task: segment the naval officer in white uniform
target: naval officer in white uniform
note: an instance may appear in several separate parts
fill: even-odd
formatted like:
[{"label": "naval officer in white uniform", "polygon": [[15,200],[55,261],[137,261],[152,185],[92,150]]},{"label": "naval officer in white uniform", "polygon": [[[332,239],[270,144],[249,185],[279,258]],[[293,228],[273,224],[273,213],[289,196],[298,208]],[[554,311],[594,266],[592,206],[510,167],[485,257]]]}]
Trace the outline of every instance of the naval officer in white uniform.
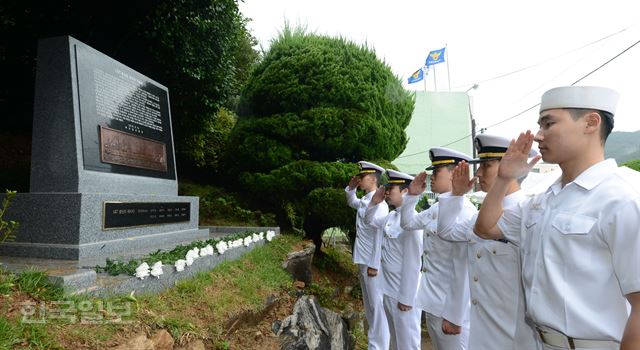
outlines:
[{"label": "naval officer in white uniform", "polygon": [[[534,135],[529,131],[521,134],[511,145],[500,163],[498,177],[485,199],[474,229],[479,236],[490,239],[503,238],[519,243],[521,249],[523,282],[528,315],[535,324],[546,349],[640,349],[640,173],[617,165],[615,160],[604,158],[604,144],[612,128],[618,95],[615,91],[600,87],[580,87],[573,86],[552,89],[543,94],[538,121],[541,129]],[[510,182],[525,175],[538,160],[526,161],[534,139],[538,144],[544,162],[559,164],[563,175],[545,192],[534,196],[515,207],[503,209],[502,203]]]},{"label": "naval officer in white uniform", "polygon": [[[367,207],[380,182],[381,176],[385,172],[384,168],[370,162],[359,161],[360,173],[353,177],[345,189],[347,202],[349,206],[357,210],[356,219],[356,237],[353,252],[353,262],[359,266],[359,279],[361,287],[365,312],[369,327],[368,334],[368,349],[375,350],[387,350],[389,346],[389,330],[383,306],[383,297],[379,272],[380,266],[380,240],[375,240],[376,229],[365,226],[364,219]],[[377,209],[376,216],[385,217],[388,213],[388,206],[383,202]],[[366,193],[361,199],[357,198],[356,193],[357,186]]]},{"label": "naval officer in white uniform", "polygon": [[[415,215],[415,207],[426,187],[426,173],[422,172],[416,176],[410,185],[409,192],[405,197],[401,212],[401,226],[404,231],[424,230],[422,275],[416,301],[416,305],[427,313],[427,324],[433,347],[437,350],[467,349],[469,330],[469,285],[454,285],[454,271],[466,272],[466,243],[447,241],[437,236],[438,203]],[[436,147],[429,150],[431,165],[426,170],[433,170],[431,181],[431,190],[436,193],[446,193],[451,191],[452,172],[457,162],[472,160],[468,155],[446,148]],[[467,199],[460,214],[462,220],[471,217],[477,210]],[[466,282],[466,278],[460,280]]]},{"label": "naval officer in white uniform", "polygon": [[[477,178],[482,191],[488,192],[496,179],[500,159],[505,153],[510,143],[510,139],[503,137],[485,134],[475,136],[475,144],[478,151],[478,158],[470,162],[480,164],[475,178],[469,180],[469,167],[465,162],[461,162],[454,171],[453,180],[453,189],[450,196],[439,196],[439,206],[438,235],[447,240],[467,242],[468,282],[470,287],[471,305],[469,348],[475,350],[534,350],[539,348],[538,339],[530,322],[525,320],[525,304],[522,286],[518,246],[506,240],[486,240],[478,237],[473,231],[476,215],[468,220],[461,220],[457,217],[463,208],[465,194],[471,190]],[[512,181],[503,202],[505,208],[513,206],[525,199],[525,195],[520,189],[520,181]],[[533,157],[538,153],[533,149],[528,156]]]},{"label": "naval officer in white uniform", "polygon": [[[414,178],[410,175],[387,168],[388,183],[384,187],[380,186],[372,198],[365,215],[365,224],[375,227],[378,233],[377,238],[382,240],[381,259],[383,283],[382,288],[384,296],[384,307],[390,331],[390,349],[395,350],[419,350],[421,346],[421,335],[420,331],[421,310],[414,305],[419,283],[423,233],[419,230],[403,231],[400,225],[400,209],[409,184]],[[376,216],[378,206],[382,204],[384,200],[394,209],[385,217]]]}]

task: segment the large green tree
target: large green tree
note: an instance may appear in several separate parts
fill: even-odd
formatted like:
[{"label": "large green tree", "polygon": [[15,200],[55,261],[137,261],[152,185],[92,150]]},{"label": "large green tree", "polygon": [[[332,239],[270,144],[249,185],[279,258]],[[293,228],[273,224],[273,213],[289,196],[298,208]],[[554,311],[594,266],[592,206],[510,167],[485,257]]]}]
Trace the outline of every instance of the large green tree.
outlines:
[{"label": "large green tree", "polygon": [[409,123],[414,104],[414,96],[403,88],[401,82],[370,48],[347,40],[308,33],[303,29],[293,29],[286,25],[283,31],[273,42],[261,61],[252,72],[241,96],[238,121],[231,135],[226,161],[229,181],[236,184],[255,200],[254,204],[278,215],[280,225],[302,230],[319,245],[321,232],[328,227],[340,227],[353,233],[354,212],[346,205],[342,189],[358,168],[353,162],[360,160],[394,159],[404,150],[407,140],[404,130]]},{"label": "large green tree", "polygon": [[407,140],[404,130],[408,124],[413,110],[414,97],[403,88],[399,80],[385,63],[377,58],[373,50],[341,38],[334,38],[312,34],[285,26],[284,30],[272,43],[261,63],[257,65],[241,95],[238,123],[231,137],[231,149],[229,163],[233,172],[252,171],[268,171],[296,160],[339,161],[357,161],[361,159],[394,159],[404,150]]}]

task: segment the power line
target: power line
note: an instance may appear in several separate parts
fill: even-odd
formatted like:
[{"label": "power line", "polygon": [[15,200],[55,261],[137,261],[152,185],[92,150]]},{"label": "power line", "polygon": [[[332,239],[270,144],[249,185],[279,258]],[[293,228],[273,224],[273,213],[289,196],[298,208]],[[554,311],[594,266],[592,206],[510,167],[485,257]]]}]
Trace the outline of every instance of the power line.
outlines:
[{"label": "power line", "polygon": [[[640,39],[605,62],[599,66],[572,83],[569,86],[573,86],[588,77],[628,51],[632,48],[640,43]],[[498,122],[487,127],[488,128],[494,127],[507,121],[515,118],[540,105],[539,103],[515,115]]]},{"label": "power line", "polygon": [[453,87],[453,89],[457,89],[466,87],[475,84],[486,83],[495,80],[503,78],[526,70],[537,67],[551,61],[583,49],[613,37],[629,29],[628,27],[613,33],[605,36],[601,38],[589,43],[565,52],[559,55],[551,57],[528,66],[521,68],[515,70],[510,72],[501,74],[490,78],[474,82],[474,83],[465,84]]},{"label": "power line", "polygon": [[[616,59],[640,43],[640,39],[605,62],[599,66],[572,83],[569,85],[572,86],[578,83],[588,77]],[[491,125],[487,126],[486,129],[491,128],[506,122],[524,114],[529,111],[539,106],[540,102],[516,114]],[[473,135],[470,134],[469,133],[468,135],[453,141],[441,146],[441,147],[445,147],[455,143],[463,140]],[[429,150],[401,156],[396,159],[427,153]]]}]

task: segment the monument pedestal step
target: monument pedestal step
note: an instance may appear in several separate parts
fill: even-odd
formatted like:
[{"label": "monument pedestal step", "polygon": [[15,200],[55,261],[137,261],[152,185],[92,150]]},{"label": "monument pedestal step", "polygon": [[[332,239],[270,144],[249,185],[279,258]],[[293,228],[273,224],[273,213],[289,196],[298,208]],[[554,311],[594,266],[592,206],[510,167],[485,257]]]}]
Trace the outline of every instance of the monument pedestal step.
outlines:
[{"label": "monument pedestal step", "polygon": [[[198,197],[91,193],[19,193],[14,197],[10,206],[6,213],[7,217],[20,223],[15,242],[6,242],[0,246],[0,255],[70,260],[82,260],[105,256],[115,256],[132,252],[145,253],[164,247],[184,242],[209,238],[209,231],[198,229],[198,214],[199,206]],[[145,222],[152,215],[172,216],[172,219],[181,221],[149,225],[137,225],[127,227],[128,222]],[[121,208],[110,209],[106,206],[110,202]],[[176,205],[181,205],[182,212],[178,212]],[[111,215],[110,222],[107,222],[107,214]],[[108,224],[123,226],[114,228]],[[115,210],[124,214],[113,214]],[[185,215],[175,219],[174,215]]]},{"label": "monument pedestal step", "polygon": [[[76,260],[49,259],[37,258],[4,256],[0,253],[0,267],[14,273],[18,273],[28,270],[44,271],[48,274],[51,281],[63,287],[66,294],[90,294],[100,296],[115,294],[127,294],[135,290],[138,294],[144,292],[158,292],[171,287],[179,280],[190,277],[199,272],[208,271],[223,261],[236,259],[257,246],[261,246],[264,241],[253,244],[249,247],[240,247],[229,250],[222,255],[217,254],[196,259],[193,264],[181,272],[176,272],[172,264],[163,268],[163,274],[158,278],[150,276],[143,280],[127,275],[111,276],[105,273],[96,273],[94,269],[96,265],[104,266],[106,257],[97,257],[92,259]],[[249,230],[257,232],[271,230],[280,235],[280,227],[244,227],[240,230],[236,227],[218,227],[214,230],[209,227],[200,230],[208,233],[211,229],[211,235],[205,238],[220,238],[225,236],[221,233],[227,231],[226,235]],[[136,252],[126,255],[108,257],[113,259],[126,260],[144,255]],[[177,245],[160,247],[154,249],[170,250]],[[194,241],[185,241],[177,244],[189,244]]]}]

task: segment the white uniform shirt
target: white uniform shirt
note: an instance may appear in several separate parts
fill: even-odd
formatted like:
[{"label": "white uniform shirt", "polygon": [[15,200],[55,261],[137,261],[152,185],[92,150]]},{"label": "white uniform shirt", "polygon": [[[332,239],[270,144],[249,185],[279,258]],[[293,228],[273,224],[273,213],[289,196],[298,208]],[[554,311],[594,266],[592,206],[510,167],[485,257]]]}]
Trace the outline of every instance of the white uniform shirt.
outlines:
[{"label": "white uniform shirt", "polygon": [[[380,263],[380,240],[375,239],[376,230],[364,224],[364,218],[367,207],[375,191],[369,192],[359,200],[356,195],[356,189],[352,190],[347,186],[345,190],[348,205],[357,210],[356,219],[356,237],[353,252],[353,263],[366,265],[372,268],[379,269]],[[376,217],[385,217],[388,213],[388,205],[384,202],[379,205],[376,213]]]},{"label": "white uniform shirt", "polygon": [[420,279],[420,272],[423,234],[421,230],[403,231],[400,225],[400,213],[398,208],[392,211],[385,217],[375,217],[378,205],[367,208],[365,219],[365,223],[375,227],[378,231],[378,236],[382,238],[381,253],[383,284],[382,283],[383,293],[408,306],[414,306],[416,296]]},{"label": "white uniform shirt", "polygon": [[615,160],[606,160],[592,166],[583,172],[572,182],[562,187],[559,179],[546,191],[520,203],[517,207],[505,211],[498,224],[500,229],[506,238],[520,243],[522,260],[523,285],[528,308],[527,313],[536,324],[549,327],[577,339],[583,339],[620,341],[629,315],[625,295],[640,291],[640,173],[626,168],[618,168]]},{"label": "white uniform shirt", "polygon": [[[401,210],[401,225],[404,230],[424,230],[423,245],[423,251],[422,276],[416,300],[416,306],[437,317],[441,317],[461,327],[469,318],[469,298],[468,287],[453,286],[454,270],[466,271],[466,243],[446,241],[436,235],[439,204],[436,203],[428,209],[416,214],[414,209],[421,196],[416,195],[406,195]],[[467,200],[460,215],[464,217],[470,217],[476,212],[476,208]]]},{"label": "white uniform shirt", "polygon": [[[529,350],[536,349],[538,345],[533,327],[525,321],[525,305],[521,277],[521,272],[518,247],[512,243],[481,239],[472,231],[478,214],[467,220],[457,219],[457,214],[462,210],[465,200],[463,196],[441,196],[439,200],[440,206],[440,216],[438,222],[438,236],[448,240],[467,242],[468,281],[471,295],[470,348],[481,350]],[[519,191],[505,197],[503,204],[504,208],[513,207],[526,198],[523,192]]]}]

